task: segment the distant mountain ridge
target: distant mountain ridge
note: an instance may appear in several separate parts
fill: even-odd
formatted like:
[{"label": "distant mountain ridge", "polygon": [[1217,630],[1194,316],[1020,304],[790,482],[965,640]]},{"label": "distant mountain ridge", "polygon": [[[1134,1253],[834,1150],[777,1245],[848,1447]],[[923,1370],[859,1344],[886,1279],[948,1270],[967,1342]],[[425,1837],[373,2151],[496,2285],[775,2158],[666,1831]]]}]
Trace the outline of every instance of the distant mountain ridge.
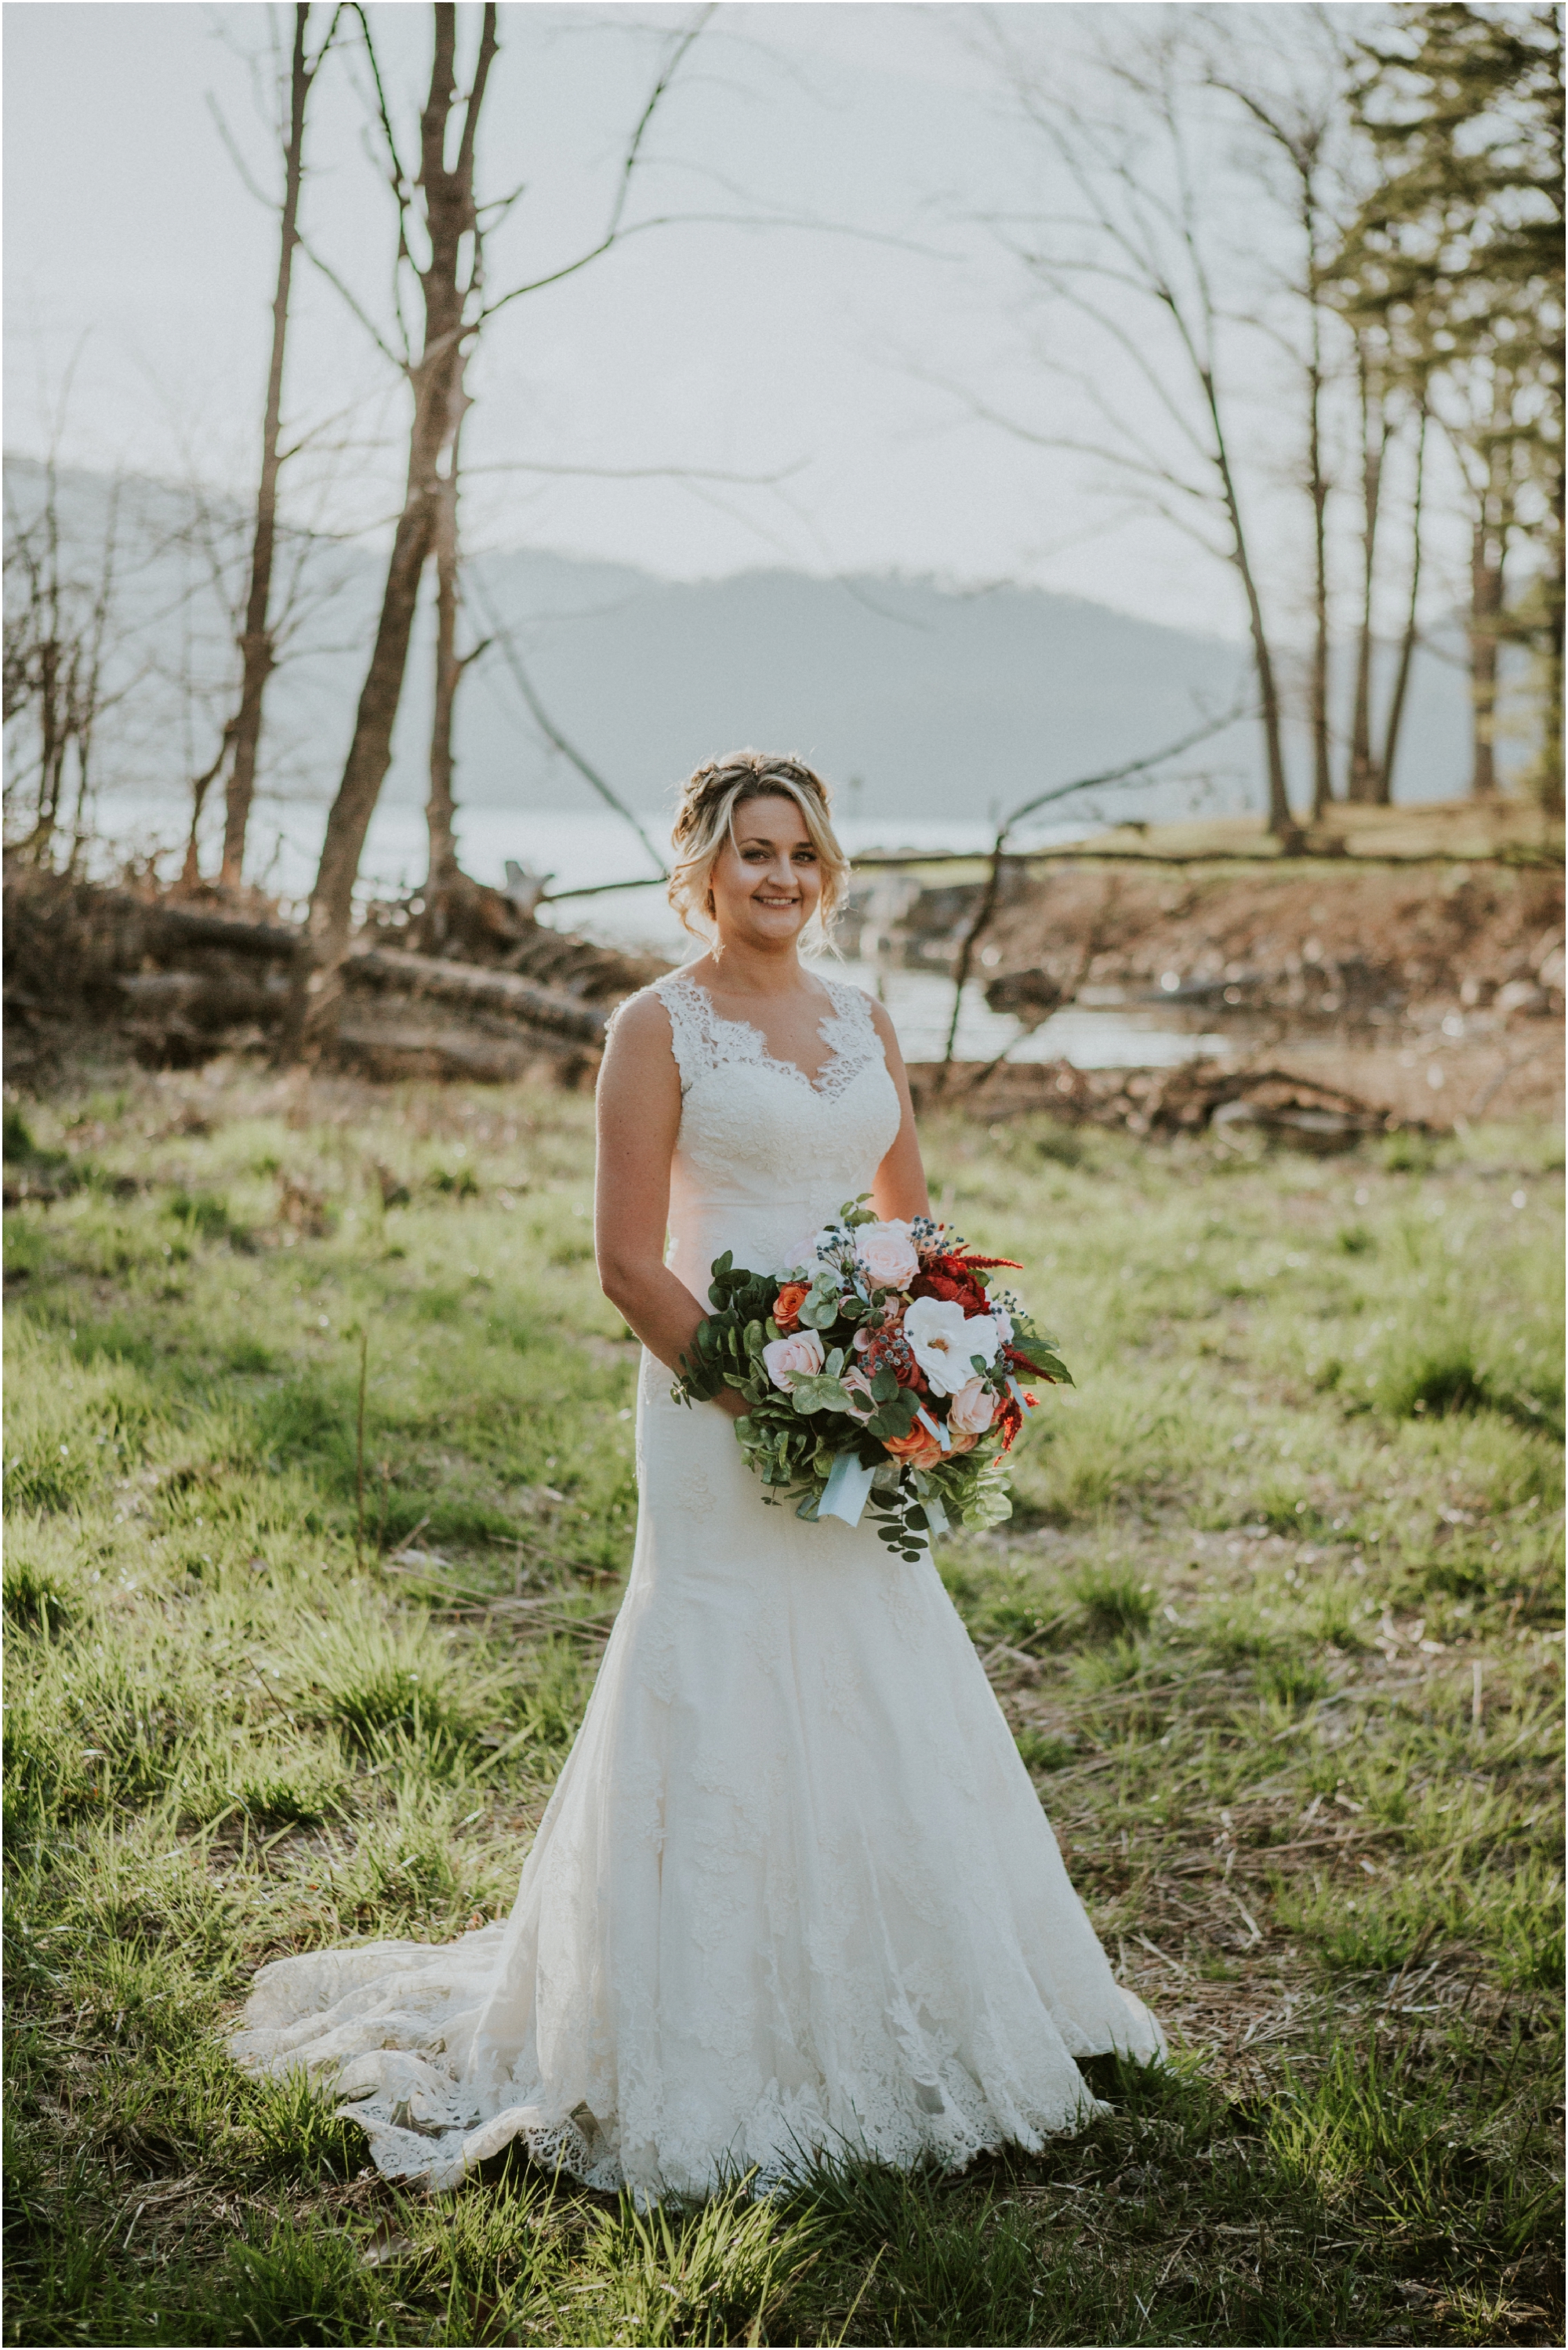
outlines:
[{"label": "distant mountain ridge", "polygon": [[[1250,696],[1245,650],[1042,589],[1011,585],[968,590],[901,576],[826,578],[772,568],[693,584],[548,551],[487,551],[469,564],[469,640],[502,627],[554,722],[630,806],[658,806],[699,760],[747,743],[800,754],[829,776],[859,817],[979,820],[1048,788],[1154,752]],[[131,483],[121,503],[137,560],[126,563],[133,619],[157,656],[106,749],[106,788],[178,789],[182,660],[210,723],[220,723],[229,651],[222,605],[196,578],[175,525],[182,493],[163,484]],[[337,788],[379,600],[382,563],[373,550],[319,543],[304,548],[306,582],[324,596],[314,651],[280,668],[271,686],[264,787],[319,800]],[[463,681],[457,717],[458,796],[471,806],[578,808],[593,805],[587,785],[533,726],[498,642]],[[1174,780],[1095,795],[1095,810],[1165,821],[1199,804],[1220,811],[1261,805],[1261,743],[1249,719],[1178,763]],[[1465,788],[1468,733],[1463,676],[1426,652],[1417,663],[1397,785],[1400,796],[1433,801]],[[428,614],[415,639],[386,795],[396,805],[424,797],[431,658]],[[106,476],[62,474],[60,510],[78,560],[88,561],[109,503]],[[33,460],[7,460],[8,515],[36,510],[43,475]],[[236,505],[221,517],[241,561],[245,517]],[[1306,790],[1305,743],[1292,742],[1297,802]],[[195,622],[179,649],[178,581]]]}]

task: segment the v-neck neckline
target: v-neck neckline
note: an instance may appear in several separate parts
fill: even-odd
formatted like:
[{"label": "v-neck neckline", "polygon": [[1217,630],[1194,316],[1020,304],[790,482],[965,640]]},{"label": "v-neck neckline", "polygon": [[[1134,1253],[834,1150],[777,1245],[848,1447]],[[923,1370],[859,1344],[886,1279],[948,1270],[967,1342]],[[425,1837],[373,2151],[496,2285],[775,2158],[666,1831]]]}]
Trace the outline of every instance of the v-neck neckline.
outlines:
[{"label": "v-neck neckline", "polygon": [[843,1017],[827,982],[820,982],[828,996],[828,1009],[817,1024],[817,1032],[829,1045],[828,1055],[813,1076],[793,1059],[772,1052],[764,1031],[756,1022],[721,1014],[711,992],[696,980],[681,973],[683,983],[705,998],[711,1018],[720,1024],[745,1031],[756,1039],[760,1049],[758,1057],[765,1065],[794,1076],[820,1099],[826,1098],[820,1083],[843,1057],[843,1048],[836,1041],[824,1035],[830,1022],[838,1022]]}]

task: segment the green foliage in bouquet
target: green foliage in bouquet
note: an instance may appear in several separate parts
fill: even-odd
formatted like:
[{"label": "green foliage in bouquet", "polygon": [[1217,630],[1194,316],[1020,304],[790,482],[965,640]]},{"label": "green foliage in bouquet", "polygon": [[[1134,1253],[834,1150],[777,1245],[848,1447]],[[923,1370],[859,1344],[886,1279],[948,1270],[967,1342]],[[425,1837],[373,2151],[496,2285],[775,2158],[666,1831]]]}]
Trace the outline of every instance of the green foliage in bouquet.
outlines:
[{"label": "green foliage in bouquet", "polygon": [[[712,1263],[709,1297],[714,1311],[700,1324],[672,1393],[682,1401],[711,1400],[727,1385],[744,1397],[748,1411],[734,1426],[743,1457],[761,1480],[766,1503],[794,1503],[798,1518],[816,1520],[836,1463],[847,1455],[872,1475],[866,1508],[890,1551],[917,1560],[950,1519],[981,1531],[1010,1517],[1012,1506],[999,1457],[1009,1440],[1000,1421],[968,1451],[921,1466],[893,1456],[884,1448],[909,1440],[927,1400],[884,1361],[867,1375],[853,1349],[861,1325],[880,1322],[896,1293],[846,1272],[846,1255],[781,1277],[736,1267],[727,1251]],[[763,1349],[784,1336],[774,1315],[783,1280],[805,1291],[794,1308],[796,1327],[814,1333],[824,1349],[820,1370],[795,1372],[787,1390],[773,1384]],[[1056,1348],[1014,1307],[1011,1352],[1013,1362],[1046,1381],[1071,1382]],[[878,1221],[861,1200],[845,1205],[836,1229],[848,1243],[856,1228]],[[859,1379],[862,1408],[857,1410],[845,1378],[855,1370]],[[978,1354],[971,1364],[976,1376],[987,1376],[988,1364]],[[922,1228],[936,1238],[940,1229],[922,1219]]]}]

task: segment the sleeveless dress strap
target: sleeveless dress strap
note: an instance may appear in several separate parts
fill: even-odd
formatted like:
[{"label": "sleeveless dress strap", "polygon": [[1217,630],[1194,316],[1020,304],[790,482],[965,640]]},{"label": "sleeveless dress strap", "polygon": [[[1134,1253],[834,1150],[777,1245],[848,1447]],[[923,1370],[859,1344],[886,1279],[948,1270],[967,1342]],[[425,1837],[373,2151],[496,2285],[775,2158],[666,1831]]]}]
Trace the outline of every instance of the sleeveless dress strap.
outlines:
[{"label": "sleeveless dress strap", "polygon": [[886,1064],[885,1048],[872,1016],[871,1000],[859,986],[822,977],[833,1005],[832,1016],[822,1024],[822,1033],[834,1048],[834,1056],[818,1079],[818,1089],[828,1098],[846,1090],[865,1069]]},{"label": "sleeveless dress strap", "polygon": [[672,1050],[679,1069],[683,1095],[699,1076],[717,1068],[722,1059],[717,1017],[707,992],[678,970],[654,983],[649,992],[658,996],[670,1020]]}]

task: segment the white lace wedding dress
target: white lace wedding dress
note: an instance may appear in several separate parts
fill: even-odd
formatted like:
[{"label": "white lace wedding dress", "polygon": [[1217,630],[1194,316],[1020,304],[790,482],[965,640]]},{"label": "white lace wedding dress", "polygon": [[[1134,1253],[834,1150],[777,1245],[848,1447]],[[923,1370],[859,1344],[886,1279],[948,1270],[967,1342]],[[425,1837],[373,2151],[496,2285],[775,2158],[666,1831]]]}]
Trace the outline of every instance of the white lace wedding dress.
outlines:
[{"label": "white lace wedding dress", "polygon": [[[260,1970],[231,2050],[254,2073],[310,2069],[364,2127],[380,2169],[446,2185],[514,2137],[593,2187],[690,2199],[754,2166],[764,2188],[814,2150],[864,2151],[901,2165],[928,2154],[950,2167],[1007,2141],[1033,2148],[1093,2109],[1076,2058],[1116,2048],[1152,2057],[1164,2046],[1158,2024],[1114,1980],[971,1645],[931,1563],[891,1558],[873,1531],[767,1507],[717,1409],[675,1405],[668,1369],[644,1353],[637,1411],[639,1521],[629,1585],[583,1723],[527,1858],[512,1917],[445,1946],[385,1941],[287,1958]],[[806,1238],[870,1181],[898,1126],[898,1104],[864,994],[834,982],[821,1033],[832,1055],[817,1080],[768,1055],[755,1028],[719,1018],[701,987],[679,972],[655,989],[670,1015],[684,1102],[672,1175],[670,1263],[699,1296],[722,1250],[756,1269],[799,1262]]]}]

